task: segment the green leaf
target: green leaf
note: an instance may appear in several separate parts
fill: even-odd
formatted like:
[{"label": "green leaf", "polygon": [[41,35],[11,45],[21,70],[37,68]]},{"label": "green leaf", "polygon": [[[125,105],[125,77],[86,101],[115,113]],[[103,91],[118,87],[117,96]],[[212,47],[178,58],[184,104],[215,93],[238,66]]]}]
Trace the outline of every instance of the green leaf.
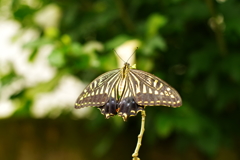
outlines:
[{"label": "green leaf", "polygon": [[22,21],[28,16],[32,16],[35,11],[35,10],[30,7],[31,6],[25,5],[19,5],[16,11],[12,13],[15,13],[13,14],[16,19],[20,21]]},{"label": "green leaf", "polygon": [[45,38],[40,38],[34,41],[29,42],[23,45],[23,48],[32,49],[39,48],[43,46],[48,44],[52,44],[54,42],[50,40]]},{"label": "green leaf", "polygon": [[33,98],[36,94],[45,92],[49,92],[53,90],[58,84],[58,83],[62,77],[65,73],[64,69],[63,71],[59,71],[50,81],[40,83],[33,87],[26,89],[25,93],[25,97],[28,97],[29,99]]},{"label": "green leaf", "polygon": [[75,42],[71,44],[71,52],[74,56],[78,56],[84,53],[81,52],[83,52],[82,49],[82,45],[79,43],[75,43]]},{"label": "green leaf", "polygon": [[64,66],[66,62],[65,60],[64,51],[60,49],[56,49],[52,51],[48,57],[48,59],[50,64],[56,67],[60,67]]},{"label": "green leaf", "polygon": [[45,29],[44,32],[44,33],[47,39],[48,38],[53,39],[59,37],[60,33],[60,30],[59,32],[58,28],[53,27],[49,27]]},{"label": "green leaf", "polygon": [[25,98],[20,99],[22,100],[16,99],[12,102],[16,102],[14,103],[18,105],[16,105],[17,107],[17,108],[13,114],[12,116],[17,117],[25,118],[26,117],[30,117],[31,115],[31,108],[33,104],[33,100],[32,99],[28,99],[24,97]]},{"label": "green leaf", "polygon": [[167,22],[167,18],[164,16],[157,13],[153,13],[155,14],[151,14],[147,21],[146,26],[147,24],[147,30],[146,34],[148,38],[150,38],[156,36],[158,33],[160,28],[162,28]]}]

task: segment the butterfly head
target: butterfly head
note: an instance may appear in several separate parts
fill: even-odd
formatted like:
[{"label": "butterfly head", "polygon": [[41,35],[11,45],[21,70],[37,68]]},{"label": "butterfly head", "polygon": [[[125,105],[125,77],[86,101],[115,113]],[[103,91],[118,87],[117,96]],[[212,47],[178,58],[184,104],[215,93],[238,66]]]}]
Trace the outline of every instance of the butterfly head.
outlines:
[{"label": "butterfly head", "polygon": [[124,67],[130,68],[130,64],[127,62],[125,62],[124,65]]},{"label": "butterfly head", "polygon": [[133,64],[131,67],[130,64],[127,62],[124,63],[124,68],[132,69],[136,69],[136,64]]}]

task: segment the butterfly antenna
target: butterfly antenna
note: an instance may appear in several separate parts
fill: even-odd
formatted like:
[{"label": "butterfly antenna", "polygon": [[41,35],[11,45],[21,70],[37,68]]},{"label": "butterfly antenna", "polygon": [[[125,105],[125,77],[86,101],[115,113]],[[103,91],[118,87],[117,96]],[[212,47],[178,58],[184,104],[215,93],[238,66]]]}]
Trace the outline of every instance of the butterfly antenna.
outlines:
[{"label": "butterfly antenna", "polygon": [[125,63],[125,62],[117,53],[115,49],[113,49],[114,53]]},{"label": "butterfly antenna", "polygon": [[128,61],[136,52],[138,48],[138,46],[136,49],[128,59],[127,61],[128,63]]}]

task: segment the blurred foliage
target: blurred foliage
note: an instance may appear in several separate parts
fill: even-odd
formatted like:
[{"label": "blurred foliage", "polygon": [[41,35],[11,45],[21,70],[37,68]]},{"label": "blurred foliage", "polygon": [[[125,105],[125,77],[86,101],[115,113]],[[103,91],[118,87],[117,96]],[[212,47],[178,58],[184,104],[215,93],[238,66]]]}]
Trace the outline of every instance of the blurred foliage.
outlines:
[{"label": "blurred foliage", "polygon": [[[37,84],[31,87],[24,87],[10,97],[17,109],[13,116],[31,116],[30,111],[36,95],[40,93],[52,91],[58,84],[63,75],[72,75],[85,82],[89,82],[102,73],[117,67],[115,56],[111,49],[119,46],[128,40],[138,39],[141,43],[136,55],[137,68],[150,72],[160,77],[177,89],[182,97],[183,101],[183,106],[177,109],[171,109],[163,107],[147,107],[146,135],[145,139],[151,146],[160,139],[175,137],[176,147],[185,152],[190,146],[194,146],[205,158],[214,159],[222,148],[238,148],[240,143],[239,139],[240,131],[239,125],[240,107],[240,55],[239,51],[240,33],[240,2],[236,0],[161,0],[151,0],[147,1],[141,0],[134,0],[130,1],[124,0],[72,0],[68,1],[58,0],[38,0],[34,1],[12,0],[10,5],[11,11],[9,18],[19,22],[21,28],[20,37],[27,29],[32,29],[38,33],[38,37],[23,46],[26,50],[30,50],[29,63],[34,63],[41,48],[48,45],[52,46],[52,50],[48,57],[48,63],[57,70],[55,77],[50,81]],[[106,134],[93,152],[100,156],[110,148],[113,138],[127,130],[139,129],[139,117],[130,118],[129,122],[123,124],[118,117],[106,121],[97,109],[92,111],[94,119],[87,128],[94,132],[94,128],[99,128],[106,124],[114,126],[111,134]],[[6,73],[2,73],[2,85],[6,86],[22,77],[12,68]],[[54,11],[56,22],[52,24],[52,17],[43,13],[43,11]],[[39,20],[41,16],[45,19],[44,23]],[[10,4],[6,1],[2,1],[3,5]],[[71,113],[66,114],[71,118]]]}]

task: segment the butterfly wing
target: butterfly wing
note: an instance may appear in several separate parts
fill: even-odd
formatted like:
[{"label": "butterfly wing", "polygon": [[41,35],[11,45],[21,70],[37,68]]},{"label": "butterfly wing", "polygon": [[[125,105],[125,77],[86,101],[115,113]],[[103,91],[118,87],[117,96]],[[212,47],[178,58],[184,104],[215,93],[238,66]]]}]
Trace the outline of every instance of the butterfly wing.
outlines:
[{"label": "butterfly wing", "polygon": [[[114,87],[119,80],[120,73],[120,69],[116,69],[105,73],[101,75],[95,79],[85,88],[76,101],[75,106],[76,109],[85,107],[94,106],[99,107],[97,106],[102,106],[109,100],[112,95],[115,100],[117,95],[116,90]],[[112,92],[114,92],[115,90],[115,93]]]},{"label": "butterfly wing", "polygon": [[135,100],[138,105],[149,106],[162,106],[177,107],[181,106],[182,102],[181,98],[177,91],[164,81],[157,77],[149,73],[140,70],[134,69],[130,69],[129,75],[130,81],[130,83],[134,97]]}]

